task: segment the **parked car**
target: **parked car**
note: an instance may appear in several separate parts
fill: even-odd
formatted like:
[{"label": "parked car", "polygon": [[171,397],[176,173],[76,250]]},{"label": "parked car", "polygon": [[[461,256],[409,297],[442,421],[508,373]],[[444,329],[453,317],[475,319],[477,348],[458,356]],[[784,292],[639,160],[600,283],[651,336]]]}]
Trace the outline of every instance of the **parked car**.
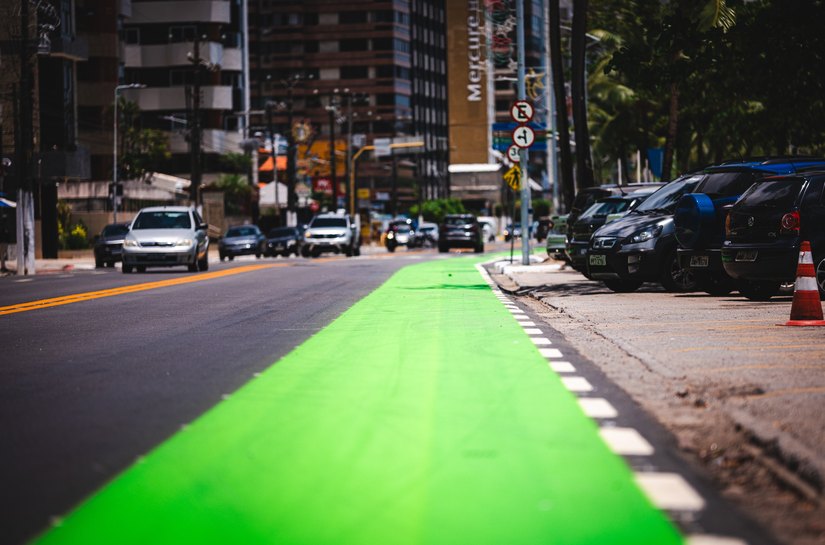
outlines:
[{"label": "parked car", "polygon": [[147,207],[140,210],[130,225],[130,229],[124,238],[122,258],[124,273],[131,273],[134,268],[139,272],[144,272],[148,266],[154,267],[187,266],[190,272],[208,270],[208,250],[209,240],[207,234],[208,227],[196,210],[180,206]]},{"label": "parked car", "polygon": [[725,237],[724,226],[727,213],[740,196],[756,182],[767,176],[795,173],[799,169],[811,168],[818,165],[825,168],[825,159],[805,157],[775,157],[746,161],[726,162],[703,170],[705,180],[679,201],[675,214],[675,234],[680,247],[678,254],[682,268],[690,270],[703,290],[714,295],[726,294],[736,288],[735,284],[722,266],[721,249]]},{"label": "parked car", "polygon": [[620,196],[640,189],[649,188],[655,189],[660,187],[665,184],[659,183],[630,183],[632,184],[620,185],[610,184],[581,189],[577,192],[568,215],[568,238],[572,238],[569,231],[584,211],[597,201],[612,196]]},{"label": "parked car", "polygon": [[438,225],[434,223],[423,222],[419,225],[418,234],[420,241],[422,247],[435,247],[438,240]]},{"label": "parked car", "polygon": [[778,292],[781,284],[793,282],[795,278],[801,241],[810,241],[816,278],[821,297],[825,293],[825,202],[823,192],[825,185],[825,169],[798,175],[765,178],[751,186],[730,210],[726,222],[726,237],[721,250],[721,259],[725,272],[735,280],[741,294],[751,300],[767,300]]},{"label": "parked car", "polygon": [[233,260],[235,256],[248,255],[255,255],[258,259],[266,252],[266,238],[256,225],[243,225],[228,228],[226,232],[221,238],[218,243],[219,251],[219,257],[222,262],[225,259]]},{"label": "parked car", "polygon": [[550,217],[552,224],[546,238],[546,250],[549,257],[558,260],[569,261],[566,254],[567,236],[567,220],[568,216],[566,215],[555,215]]},{"label": "parked car", "polygon": [[439,228],[438,247],[439,252],[445,253],[451,248],[473,248],[474,252],[479,253],[484,252],[484,243],[483,232],[475,216],[468,214],[454,214],[445,216]]},{"label": "parked car", "polygon": [[660,282],[667,291],[692,291],[696,285],[691,275],[686,273],[679,265],[676,250],[677,246],[674,234],[673,214],[677,203],[683,195],[692,191],[704,179],[705,175],[685,175],[660,188],[626,216],[605,225],[594,231],[587,254],[587,276],[592,279],[602,280],[609,289],[618,292],[628,292],[637,290],[643,282]]},{"label": "parked car", "polygon": [[123,242],[126,234],[129,230],[129,223],[114,223],[105,226],[102,230],[99,236],[95,239],[94,247],[95,267],[100,268],[106,266],[113,267],[115,263],[121,261]]},{"label": "parked car", "polygon": [[304,239],[301,252],[304,257],[317,257],[326,252],[342,253],[347,256],[360,255],[361,236],[358,221],[347,214],[325,213],[314,216],[304,233]]},{"label": "parked car", "polygon": [[640,204],[660,186],[635,190],[625,195],[607,197],[597,201],[581,214],[574,225],[567,229],[571,236],[568,240],[565,249],[568,260],[573,268],[581,272],[587,272],[587,254],[591,237],[596,230],[610,221],[620,218]]},{"label": "parked car", "polygon": [[296,256],[300,254],[302,242],[302,231],[297,227],[281,227],[270,230],[267,237],[265,251],[266,256],[273,257],[280,255],[284,257],[289,257],[290,253]]}]

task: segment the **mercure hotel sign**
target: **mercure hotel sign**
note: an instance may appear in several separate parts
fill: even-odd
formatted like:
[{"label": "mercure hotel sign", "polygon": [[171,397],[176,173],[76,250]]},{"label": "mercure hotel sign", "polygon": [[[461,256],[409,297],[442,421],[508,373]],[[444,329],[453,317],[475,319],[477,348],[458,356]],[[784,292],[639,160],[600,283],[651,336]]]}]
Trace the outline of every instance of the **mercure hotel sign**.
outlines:
[{"label": "mercure hotel sign", "polygon": [[479,4],[478,0],[468,0],[468,6],[467,29],[467,48],[468,68],[467,101],[477,102],[482,100],[482,75],[483,71],[482,58],[482,46],[483,32],[479,17]]}]

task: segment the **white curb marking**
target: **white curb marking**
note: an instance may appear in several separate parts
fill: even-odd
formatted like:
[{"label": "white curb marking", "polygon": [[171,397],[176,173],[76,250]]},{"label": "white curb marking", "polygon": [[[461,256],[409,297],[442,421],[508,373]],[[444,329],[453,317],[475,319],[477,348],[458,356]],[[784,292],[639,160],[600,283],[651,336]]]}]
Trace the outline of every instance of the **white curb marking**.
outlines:
[{"label": "white curb marking", "polygon": [[679,511],[698,511],[704,508],[705,502],[680,475],[673,473],[640,472],[635,474],[635,479],[640,488],[645,492],[654,505],[661,509]]},{"label": "white curb marking", "polygon": [[686,541],[686,545],[748,545],[745,541],[739,539],[721,536],[709,535],[692,535],[687,537]]},{"label": "white curb marking", "polygon": [[546,358],[562,358],[563,356],[560,350],[552,348],[539,348],[539,351],[542,356]]},{"label": "white curb marking", "polygon": [[569,390],[573,392],[588,392],[593,390],[592,386],[585,378],[576,376],[574,377],[562,377],[561,380],[564,386]]},{"label": "white curb marking", "polygon": [[[533,328],[527,327],[525,328],[524,329],[525,333],[529,335],[542,335],[543,333],[540,329],[536,328]],[[522,322],[520,325],[525,326],[526,324]]]},{"label": "white curb marking", "polygon": [[654,454],[654,448],[638,431],[633,428],[626,428],[619,427],[615,428],[600,428],[600,434],[602,438],[615,453],[623,455],[648,456]]},{"label": "white curb marking", "polygon": [[548,363],[550,367],[554,372],[561,373],[572,373],[576,371],[574,366],[570,362],[564,361],[552,361]]},{"label": "white curb marking", "polygon": [[511,313],[516,314],[524,314],[524,311],[521,310],[516,308],[511,308],[510,311]]},{"label": "white curb marking", "polygon": [[543,346],[552,344],[552,341],[544,337],[531,337],[532,342],[536,345],[539,346]]},{"label": "white curb marking", "polygon": [[615,418],[619,415],[617,411],[606,399],[600,398],[579,398],[579,404],[583,411],[588,417],[595,418],[610,419]]},{"label": "white curb marking", "polygon": [[523,327],[529,327],[527,326],[534,327],[535,325],[535,323],[531,321],[527,320],[521,320],[519,321],[519,325]]}]

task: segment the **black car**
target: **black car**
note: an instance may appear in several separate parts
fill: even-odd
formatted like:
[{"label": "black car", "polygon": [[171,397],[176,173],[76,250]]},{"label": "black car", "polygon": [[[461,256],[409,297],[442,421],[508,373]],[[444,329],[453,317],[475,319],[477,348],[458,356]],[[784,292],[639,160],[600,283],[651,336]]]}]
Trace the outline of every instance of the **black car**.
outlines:
[{"label": "black car", "polygon": [[620,196],[640,189],[662,187],[663,183],[631,183],[633,184],[619,185],[611,184],[592,187],[582,189],[577,192],[568,215],[568,240],[573,235],[570,230],[583,212],[598,201],[613,196]]},{"label": "black car", "polygon": [[628,212],[643,202],[656,189],[639,190],[620,196],[614,196],[599,200],[582,213],[570,230],[571,236],[566,245],[567,259],[575,270],[586,273],[587,265],[587,254],[591,238],[594,232],[607,223],[608,216],[618,215]]},{"label": "black car", "polygon": [[723,163],[703,170],[706,179],[690,194],[684,196],[677,206],[675,215],[676,237],[680,247],[678,252],[681,266],[690,270],[703,290],[714,295],[723,295],[733,290],[737,286],[722,267],[721,250],[725,236],[724,227],[727,213],[742,194],[756,182],[768,176],[792,174],[802,169],[820,166],[825,169],[825,159],[806,157],[774,157]]},{"label": "black car", "polygon": [[219,256],[221,261],[227,258],[231,261],[235,256],[248,255],[255,255],[258,259],[262,256],[265,250],[266,238],[256,225],[243,225],[229,228],[219,242]]},{"label": "black car", "polygon": [[122,251],[124,238],[129,229],[129,223],[114,223],[105,226],[95,240],[94,247],[95,267],[100,268],[106,266],[113,267],[115,263],[122,260]]},{"label": "black car", "polygon": [[472,248],[476,253],[480,253],[484,251],[484,242],[482,229],[475,216],[468,214],[454,214],[445,216],[439,228],[438,245],[439,252],[445,253],[451,248]]},{"label": "black car", "polygon": [[677,259],[673,215],[677,203],[685,193],[690,193],[704,179],[705,175],[685,175],[660,188],[636,208],[625,216],[601,227],[593,234],[587,255],[587,277],[597,280],[602,280],[609,289],[618,292],[628,292],[637,290],[643,282],[660,282],[667,291],[691,291],[696,287],[693,278],[680,267]]},{"label": "black car", "polygon": [[301,245],[303,236],[301,230],[296,227],[281,227],[270,230],[267,237],[265,251],[265,255],[269,257],[274,257],[280,255],[288,258],[291,253],[297,257],[300,253]]},{"label": "black car", "polygon": [[796,175],[765,178],[752,186],[730,210],[726,223],[726,238],[720,251],[724,270],[734,279],[741,294],[752,300],[767,300],[778,292],[781,284],[793,282],[795,278],[801,241],[810,241],[817,283],[821,295],[825,295],[825,204],[823,190],[825,183],[825,170]]}]

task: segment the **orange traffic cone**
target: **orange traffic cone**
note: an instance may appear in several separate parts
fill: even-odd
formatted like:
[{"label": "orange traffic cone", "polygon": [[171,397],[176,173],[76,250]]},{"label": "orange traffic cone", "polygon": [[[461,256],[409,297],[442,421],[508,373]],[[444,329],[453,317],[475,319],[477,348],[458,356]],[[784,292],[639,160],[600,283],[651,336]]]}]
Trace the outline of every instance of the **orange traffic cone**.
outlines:
[{"label": "orange traffic cone", "polygon": [[787,326],[825,326],[820,297],[814,267],[810,242],[804,240],[801,244],[793,299],[791,311],[790,320],[783,325]]}]

